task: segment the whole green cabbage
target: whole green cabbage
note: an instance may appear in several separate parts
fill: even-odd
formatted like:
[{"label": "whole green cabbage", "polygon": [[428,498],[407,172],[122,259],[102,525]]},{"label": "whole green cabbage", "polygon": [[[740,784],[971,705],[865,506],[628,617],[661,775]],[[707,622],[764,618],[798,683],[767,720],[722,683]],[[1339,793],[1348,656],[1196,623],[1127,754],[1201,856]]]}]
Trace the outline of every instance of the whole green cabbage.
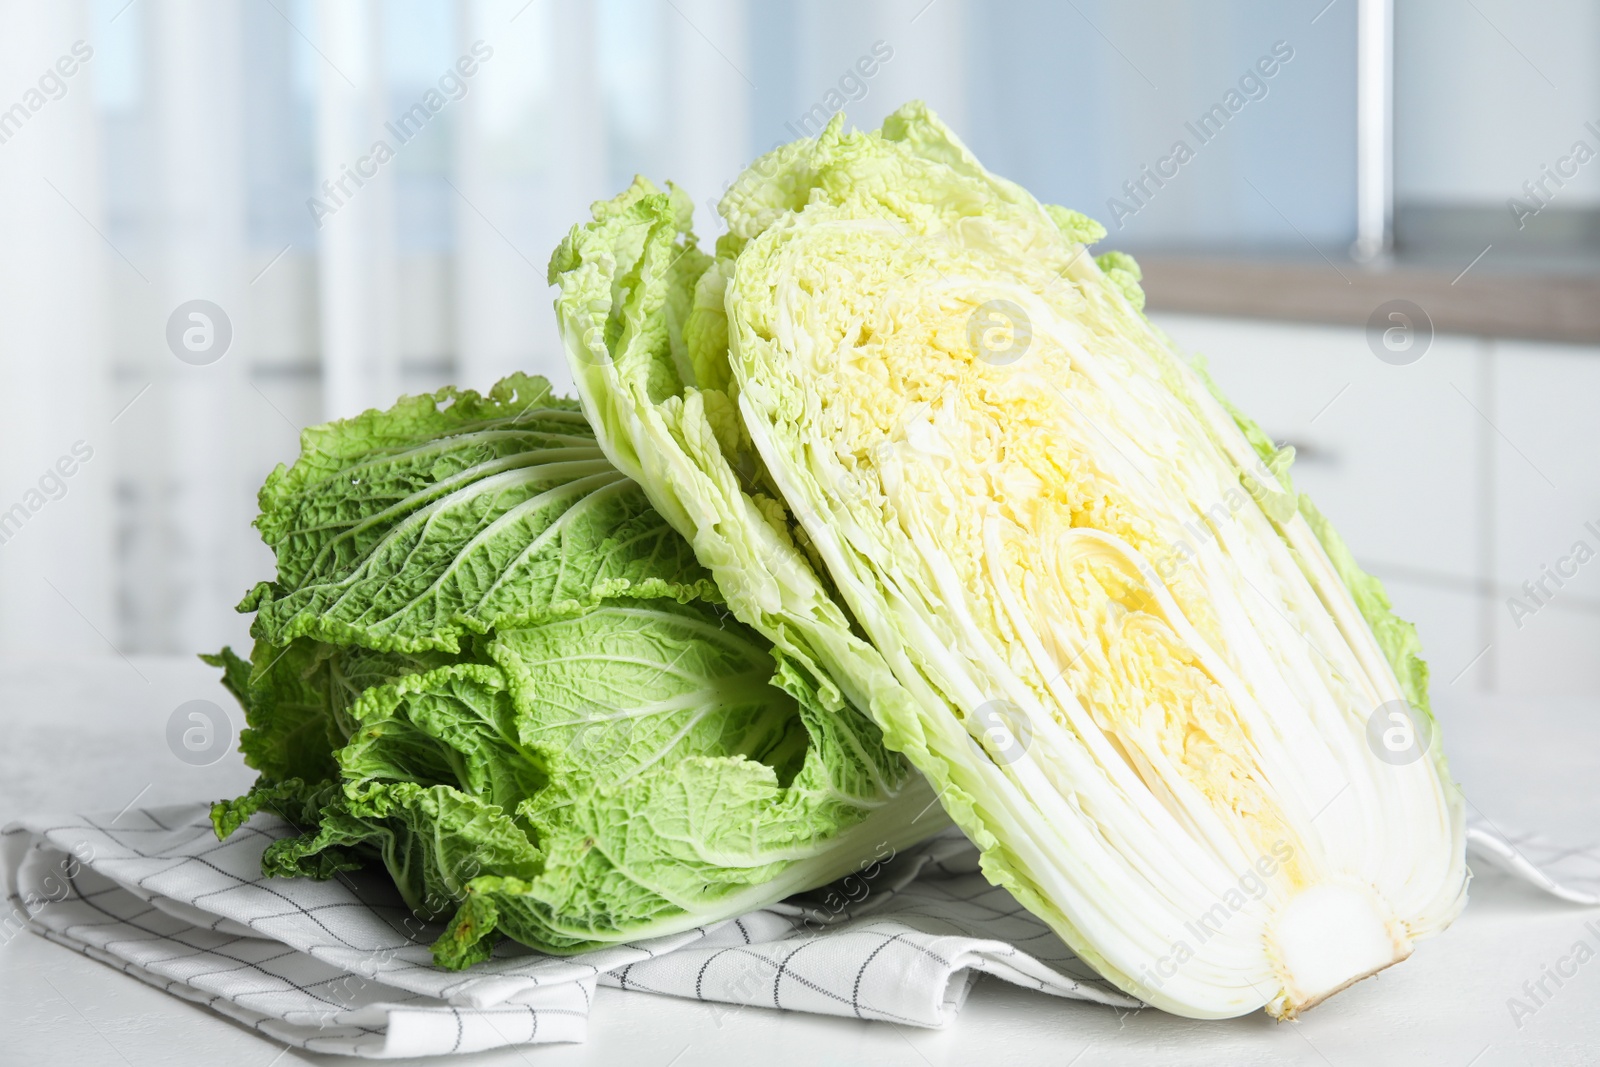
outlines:
[{"label": "whole green cabbage", "polygon": [[275,471],[260,492],[259,530],[277,557],[277,578],[254,589],[239,607],[256,614],[249,662],[227,650],[214,657],[249,720],[240,747],[261,778],[247,795],[213,808],[218,835],[227,836],[259,809],[278,813],[302,832],[266,849],[266,874],[325,878],[368,863],[382,863],[419,916],[451,922],[433,950],[440,965],[462,968],[489,955],[499,935],[559,954],[674,932],[734,916],[843,876],[867,860],[948,825],[925,782],[883,744],[879,729],[806,660],[785,654],[733,617],[687,543],[652,508],[643,490],[606,460],[576,403],[553,397],[545,381],[514,375],[485,395],[448,389],[304,432],[299,461]]}]

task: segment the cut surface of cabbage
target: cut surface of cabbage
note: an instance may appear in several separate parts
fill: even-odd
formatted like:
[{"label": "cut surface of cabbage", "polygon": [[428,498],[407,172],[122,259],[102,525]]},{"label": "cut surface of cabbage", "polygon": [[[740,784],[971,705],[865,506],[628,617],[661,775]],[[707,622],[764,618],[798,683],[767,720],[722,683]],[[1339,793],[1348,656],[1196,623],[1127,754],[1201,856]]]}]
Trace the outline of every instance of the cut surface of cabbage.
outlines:
[{"label": "cut surface of cabbage", "polygon": [[560,316],[585,404],[608,452],[691,541],[739,616],[858,700],[937,789],[948,812],[983,851],[983,867],[1107,977],[1146,1002],[1188,1017],[1227,1017],[1262,1008],[1284,1018],[1409,955],[1415,941],[1448,925],[1466,901],[1462,803],[1440,755],[1414,635],[1287,476],[1287,461],[1143,315],[1136,267],[1123,255],[1089,256],[1098,226],[988,173],[926,109],[908,104],[874,133],[846,133],[839,124],[753,164],[721,204],[730,229],[713,258],[694,247],[682,197],[638,184],[570,236],[552,263]]}]

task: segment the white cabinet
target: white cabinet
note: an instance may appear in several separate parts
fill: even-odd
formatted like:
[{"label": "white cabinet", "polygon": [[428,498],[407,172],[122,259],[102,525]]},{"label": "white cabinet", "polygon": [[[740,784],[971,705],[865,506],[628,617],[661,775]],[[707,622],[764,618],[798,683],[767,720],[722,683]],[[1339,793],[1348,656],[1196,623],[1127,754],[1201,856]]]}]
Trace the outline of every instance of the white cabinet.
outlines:
[{"label": "white cabinet", "polygon": [[1600,693],[1600,466],[1600,350],[1588,347],[1499,341],[1496,346],[1491,417],[1498,429],[1492,441],[1493,556],[1496,681],[1500,691],[1533,694]]},{"label": "white cabinet", "polygon": [[[1433,672],[1435,692],[1450,685],[1519,694],[1600,694],[1600,348],[1437,336],[1421,360],[1398,367],[1375,358],[1362,329],[1158,313],[1153,317],[1184,350],[1204,355],[1224,392],[1278,440],[1306,446],[1294,469],[1295,482],[1333,519],[1361,563],[1384,580],[1400,614],[1417,622]],[[1534,604],[1520,586],[1543,579],[1547,594]],[[1595,556],[1579,566],[1573,548],[1581,540]],[[1543,568],[1567,570],[1559,589]],[[1534,611],[1512,613],[1512,596]]]},{"label": "white cabinet", "polygon": [[1296,483],[1330,517],[1364,564],[1392,571],[1408,570],[1469,580],[1477,565],[1480,547],[1473,535],[1481,500],[1472,462],[1479,423],[1481,344],[1463,338],[1437,337],[1421,360],[1403,367],[1383,363],[1371,352],[1362,329],[1167,315],[1155,317],[1183,350],[1204,355],[1220,388],[1275,439],[1303,446],[1293,471]]}]

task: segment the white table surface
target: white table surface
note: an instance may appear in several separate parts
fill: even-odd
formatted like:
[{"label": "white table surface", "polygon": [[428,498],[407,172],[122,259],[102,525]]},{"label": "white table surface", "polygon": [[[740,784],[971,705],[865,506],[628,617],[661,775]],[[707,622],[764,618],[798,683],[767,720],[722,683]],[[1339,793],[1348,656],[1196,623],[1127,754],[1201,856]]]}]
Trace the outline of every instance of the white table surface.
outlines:
[{"label": "white table surface", "polygon": [[[586,1044],[532,1047],[453,1059],[462,1066],[624,1064],[630,1067],[776,1067],[838,1063],[1056,1065],[1434,1064],[1449,1067],[1600,1063],[1600,959],[1588,961],[1519,1029],[1507,1001],[1570,948],[1600,911],[1564,905],[1492,870],[1478,872],[1467,913],[1443,936],[1421,943],[1410,960],[1339,995],[1291,1025],[1261,1016],[1200,1023],[1149,1010],[1133,1013],[1057,999],[984,978],[956,1022],[942,1032],[752,1008],[735,1011],[646,994],[600,989]],[[138,658],[0,662],[0,824],[27,812],[101,810],[236,795],[254,778],[235,752],[210,767],[190,767],[170,754],[164,736],[169,715],[183,701],[209,698],[229,711],[237,731],[243,716],[215,680],[216,672],[192,660]],[[228,1065],[236,1067],[356,1061],[300,1053],[39,937],[23,934],[0,946],[0,1064]],[[1600,838],[1600,702],[1476,697],[1440,689],[1446,749],[1470,803],[1499,826],[1538,829],[1573,845]]]}]

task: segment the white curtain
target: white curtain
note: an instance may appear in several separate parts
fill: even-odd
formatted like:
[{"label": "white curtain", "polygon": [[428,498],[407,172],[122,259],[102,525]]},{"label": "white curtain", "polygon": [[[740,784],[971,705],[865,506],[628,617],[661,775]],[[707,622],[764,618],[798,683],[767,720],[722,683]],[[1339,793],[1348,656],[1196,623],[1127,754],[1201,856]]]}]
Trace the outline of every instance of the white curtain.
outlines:
[{"label": "white curtain", "polygon": [[129,269],[107,245],[100,147],[92,85],[93,61],[73,64],[73,44],[93,37],[85,4],[7,0],[0,4],[0,69],[8,74],[0,109],[0,265],[0,392],[7,413],[0,420],[0,650],[55,655],[102,652],[118,637],[112,582],[112,505],[115,468],[107,338],[108,271]]},{"label": "white curtain", "polygon": [[326,418],[347,417],[391,402],[400,386],[398,265],[396,260],[395,167],[390,163],[379,163],[370,149],[377,141],[394,142],[383,126],[390,118],[383,49],[384,8],[380,0],[317,0],[314,24],[306,28],[318,48],[314,177],[320,178],[311,198],[319,214],[317,234],[323,407]]},{"label": "white curtain", "polygon": [[[200,651],[247,641],[246,622],[231,609],[251,584],[271,574],[271,558],[251,528],[255,491],[275,463],[294,460],[299,426],[391,403],[397,395],[453,382],[480,388],[517,369],[568,382],[543,273],[551,248],[624,171],[638,168],[714,191],[748,156],[748,86],[730,63],[745,64],[744,0],[682,0],[676,5],[578,0],[79,0],[52,4],[0,2],[0,67],[26,86],[79,46],[87,51],[62,94],[0,129],[0,190],[16,209],[0,213],[0,378],[11,412],[0,424],[0,653],[60,654]],[[220,308],[232,338],[221,358],[181,360],[168,344],[168,318],[196,299]],[[370,158],[380,139],[394,151],[381,165]]]},{"label": "white curtain", "polygon": [[[249,284],[242,146],[245,136],[241,70],[243,50],[239,4],[149,0],[142,12],[147,60],[145,130],[150,146],[148,196],[135,243],[151,282],[133,293],[133,316],[112,315],[112,330],[137,332],[139,340],[129,359],[150,389],[125,416],[130,433],[145,433],[150,464],[118,465],[119,481],[140,485],[148,507],[143,520],[158,524],[137,563],[130,561],[128,594],[145,596],[137,627],[127,638],[133,647],[204,648],[206,638],[240,630],[231,606],[258,556],[238,531],[254,517],[250,487],[239,475],[244,451],[238,435],[253,400],[247,378],[253,358],[253,309],[244,298]],[[167,345],[166,324],[174,309],[192,300],[210,300],[227,316],[232,337],[218,360],[191,365],[180,360]]]},{"label": "white curtain", "polygon": [[[0,67],[25,89],[80,41],[93,53],[0,148],[0,263],[0,384],[11,410],[0,422],[0,654],[192,652],[248,642],[247,621],[231,609],[252,584],[271,575],[272,558],[252,529],[256,491],[275,463],[294,461],[299,428],[451,382],[480,389],[516,369],[569,385],[544,276],[550,251],[595,199],[613,195],[637,172],[679,182],[694,194],[702,241],[721,233],[714,202],[753,154],[793,135],[782,124],[817,104],[880,39],[895,51],[849,114],[864,127],[913,94],[962,120],[966,7],[961,0],[897,0],[880,4],[766,5],[747,0],[73,0],[49,4],[0,0]],[[218,359],[177,355],[167,334],[195,300],[219,309],[232,338]],[[56,491],[27,494],[80,441],[93,452]]]},{"label": "white curtain", "polygon": [[494,54],[479,66],[459,107],[450,204],[455,222],[454,293],[457,376],[462,384],[481,389],[513,370],[542,374],[561,384],[568,380],[543,275],[550,253],[568,226],[584,217],[589,204],[605,186],[607,130],[596,61],[597,37],[595,5],[585,0],[480,0],[459,5],[457,41],[467,53],[479,41]]}]

